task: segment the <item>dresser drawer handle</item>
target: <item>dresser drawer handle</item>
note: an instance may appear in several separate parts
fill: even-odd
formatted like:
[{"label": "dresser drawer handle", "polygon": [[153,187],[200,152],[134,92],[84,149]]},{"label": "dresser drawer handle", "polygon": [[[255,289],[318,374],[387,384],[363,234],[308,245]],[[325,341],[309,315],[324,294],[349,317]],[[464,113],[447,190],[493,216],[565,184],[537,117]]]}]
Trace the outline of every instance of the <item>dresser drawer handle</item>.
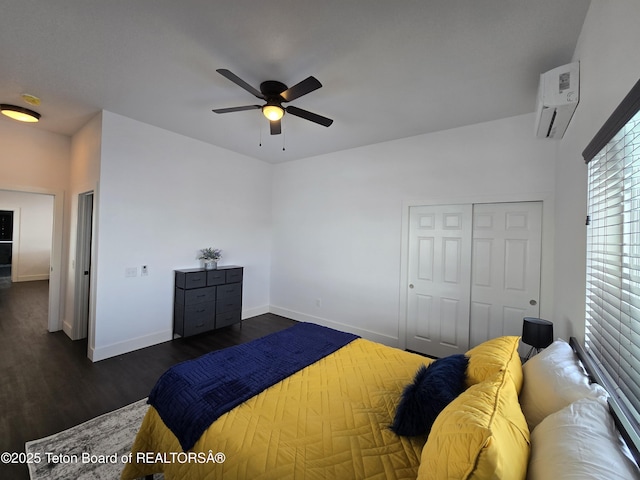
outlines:
[{"label": "dresser drawer handle", "polygon": [[206,294],[200,294],[202,295],[197,295],[197,298],[202,298],[206,297]]},{"label": "dresser drawer handle", "polygon": [[207,311],[204,309],[200,309],[202,310],[197,310],[196,314],[197,313],[202,313]]}]

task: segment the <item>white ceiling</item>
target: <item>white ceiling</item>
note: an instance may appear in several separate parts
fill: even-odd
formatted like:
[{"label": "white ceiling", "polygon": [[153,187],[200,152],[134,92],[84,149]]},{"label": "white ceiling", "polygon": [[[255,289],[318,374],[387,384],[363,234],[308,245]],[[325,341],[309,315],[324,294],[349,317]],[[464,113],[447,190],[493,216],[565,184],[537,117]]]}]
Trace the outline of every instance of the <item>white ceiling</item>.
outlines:
[{"label": "white ceiling", "polygon": [[[0,0],[0,102],[30,107],[19,96],[26,92],[42,98],[40,124],[24,126],[70,135],[103,109],[269,162],[275,163],[522,114],[534,111],[539,73],[570,62],[590,1],[586,0],[59,0]],[[270,136],[268,122],[258,110],[217,115],[210,109],[260,103],[257,99],[216,72],[220,68],[227,68],[256,88],[263,80],[278,80],[290,86],[313,74],[324,86],[290,104],[335,119],[329,129],[287,114],[283,120],[283,135]]]}]

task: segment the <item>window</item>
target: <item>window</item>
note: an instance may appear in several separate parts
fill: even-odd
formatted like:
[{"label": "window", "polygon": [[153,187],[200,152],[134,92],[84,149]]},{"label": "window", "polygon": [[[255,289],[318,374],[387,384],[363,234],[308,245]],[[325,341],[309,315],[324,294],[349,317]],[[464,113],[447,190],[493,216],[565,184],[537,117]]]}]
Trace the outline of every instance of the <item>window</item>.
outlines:
[{"label": "window", "polygon": [[586,318],[585,345],[588,352],[595,357],[611,392],[636,430],[640,418],[640,310],[640,80],[612,115],[582,154],[588,164],[588,200]]}]

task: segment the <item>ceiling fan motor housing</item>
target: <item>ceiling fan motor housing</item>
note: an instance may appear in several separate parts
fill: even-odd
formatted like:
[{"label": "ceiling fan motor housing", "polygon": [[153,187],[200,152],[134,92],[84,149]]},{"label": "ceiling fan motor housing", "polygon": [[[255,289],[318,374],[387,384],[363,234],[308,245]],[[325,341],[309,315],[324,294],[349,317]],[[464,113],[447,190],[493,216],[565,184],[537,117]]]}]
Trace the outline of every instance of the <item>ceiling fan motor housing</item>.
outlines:
[{"label": "ceiling fan motor housing", "polygon": [[288,87],[284,83],[277,81],[271,80],[261,82],[260,86],[260,90],[267,100],[268,101],[275,98],[281,101],[280,93],[284,92]]}]

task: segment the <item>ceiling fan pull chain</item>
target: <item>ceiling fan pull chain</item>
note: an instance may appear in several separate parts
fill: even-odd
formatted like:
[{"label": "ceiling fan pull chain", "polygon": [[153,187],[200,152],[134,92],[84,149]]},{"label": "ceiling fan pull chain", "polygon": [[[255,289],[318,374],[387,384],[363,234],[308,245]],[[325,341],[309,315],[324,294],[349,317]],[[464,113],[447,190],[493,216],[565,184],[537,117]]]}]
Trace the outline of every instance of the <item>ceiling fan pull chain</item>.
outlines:
[{"label": "ceiling fan pull chain", "polygon": [[262,123],[260,123],[259,134],[259,146],[262,147]]},{"label": "ceiling fan pull chain", "polygon": [[282,150],[285,151],[286,134],[286,130],[284,130],[283,135],[283,143]]}]

